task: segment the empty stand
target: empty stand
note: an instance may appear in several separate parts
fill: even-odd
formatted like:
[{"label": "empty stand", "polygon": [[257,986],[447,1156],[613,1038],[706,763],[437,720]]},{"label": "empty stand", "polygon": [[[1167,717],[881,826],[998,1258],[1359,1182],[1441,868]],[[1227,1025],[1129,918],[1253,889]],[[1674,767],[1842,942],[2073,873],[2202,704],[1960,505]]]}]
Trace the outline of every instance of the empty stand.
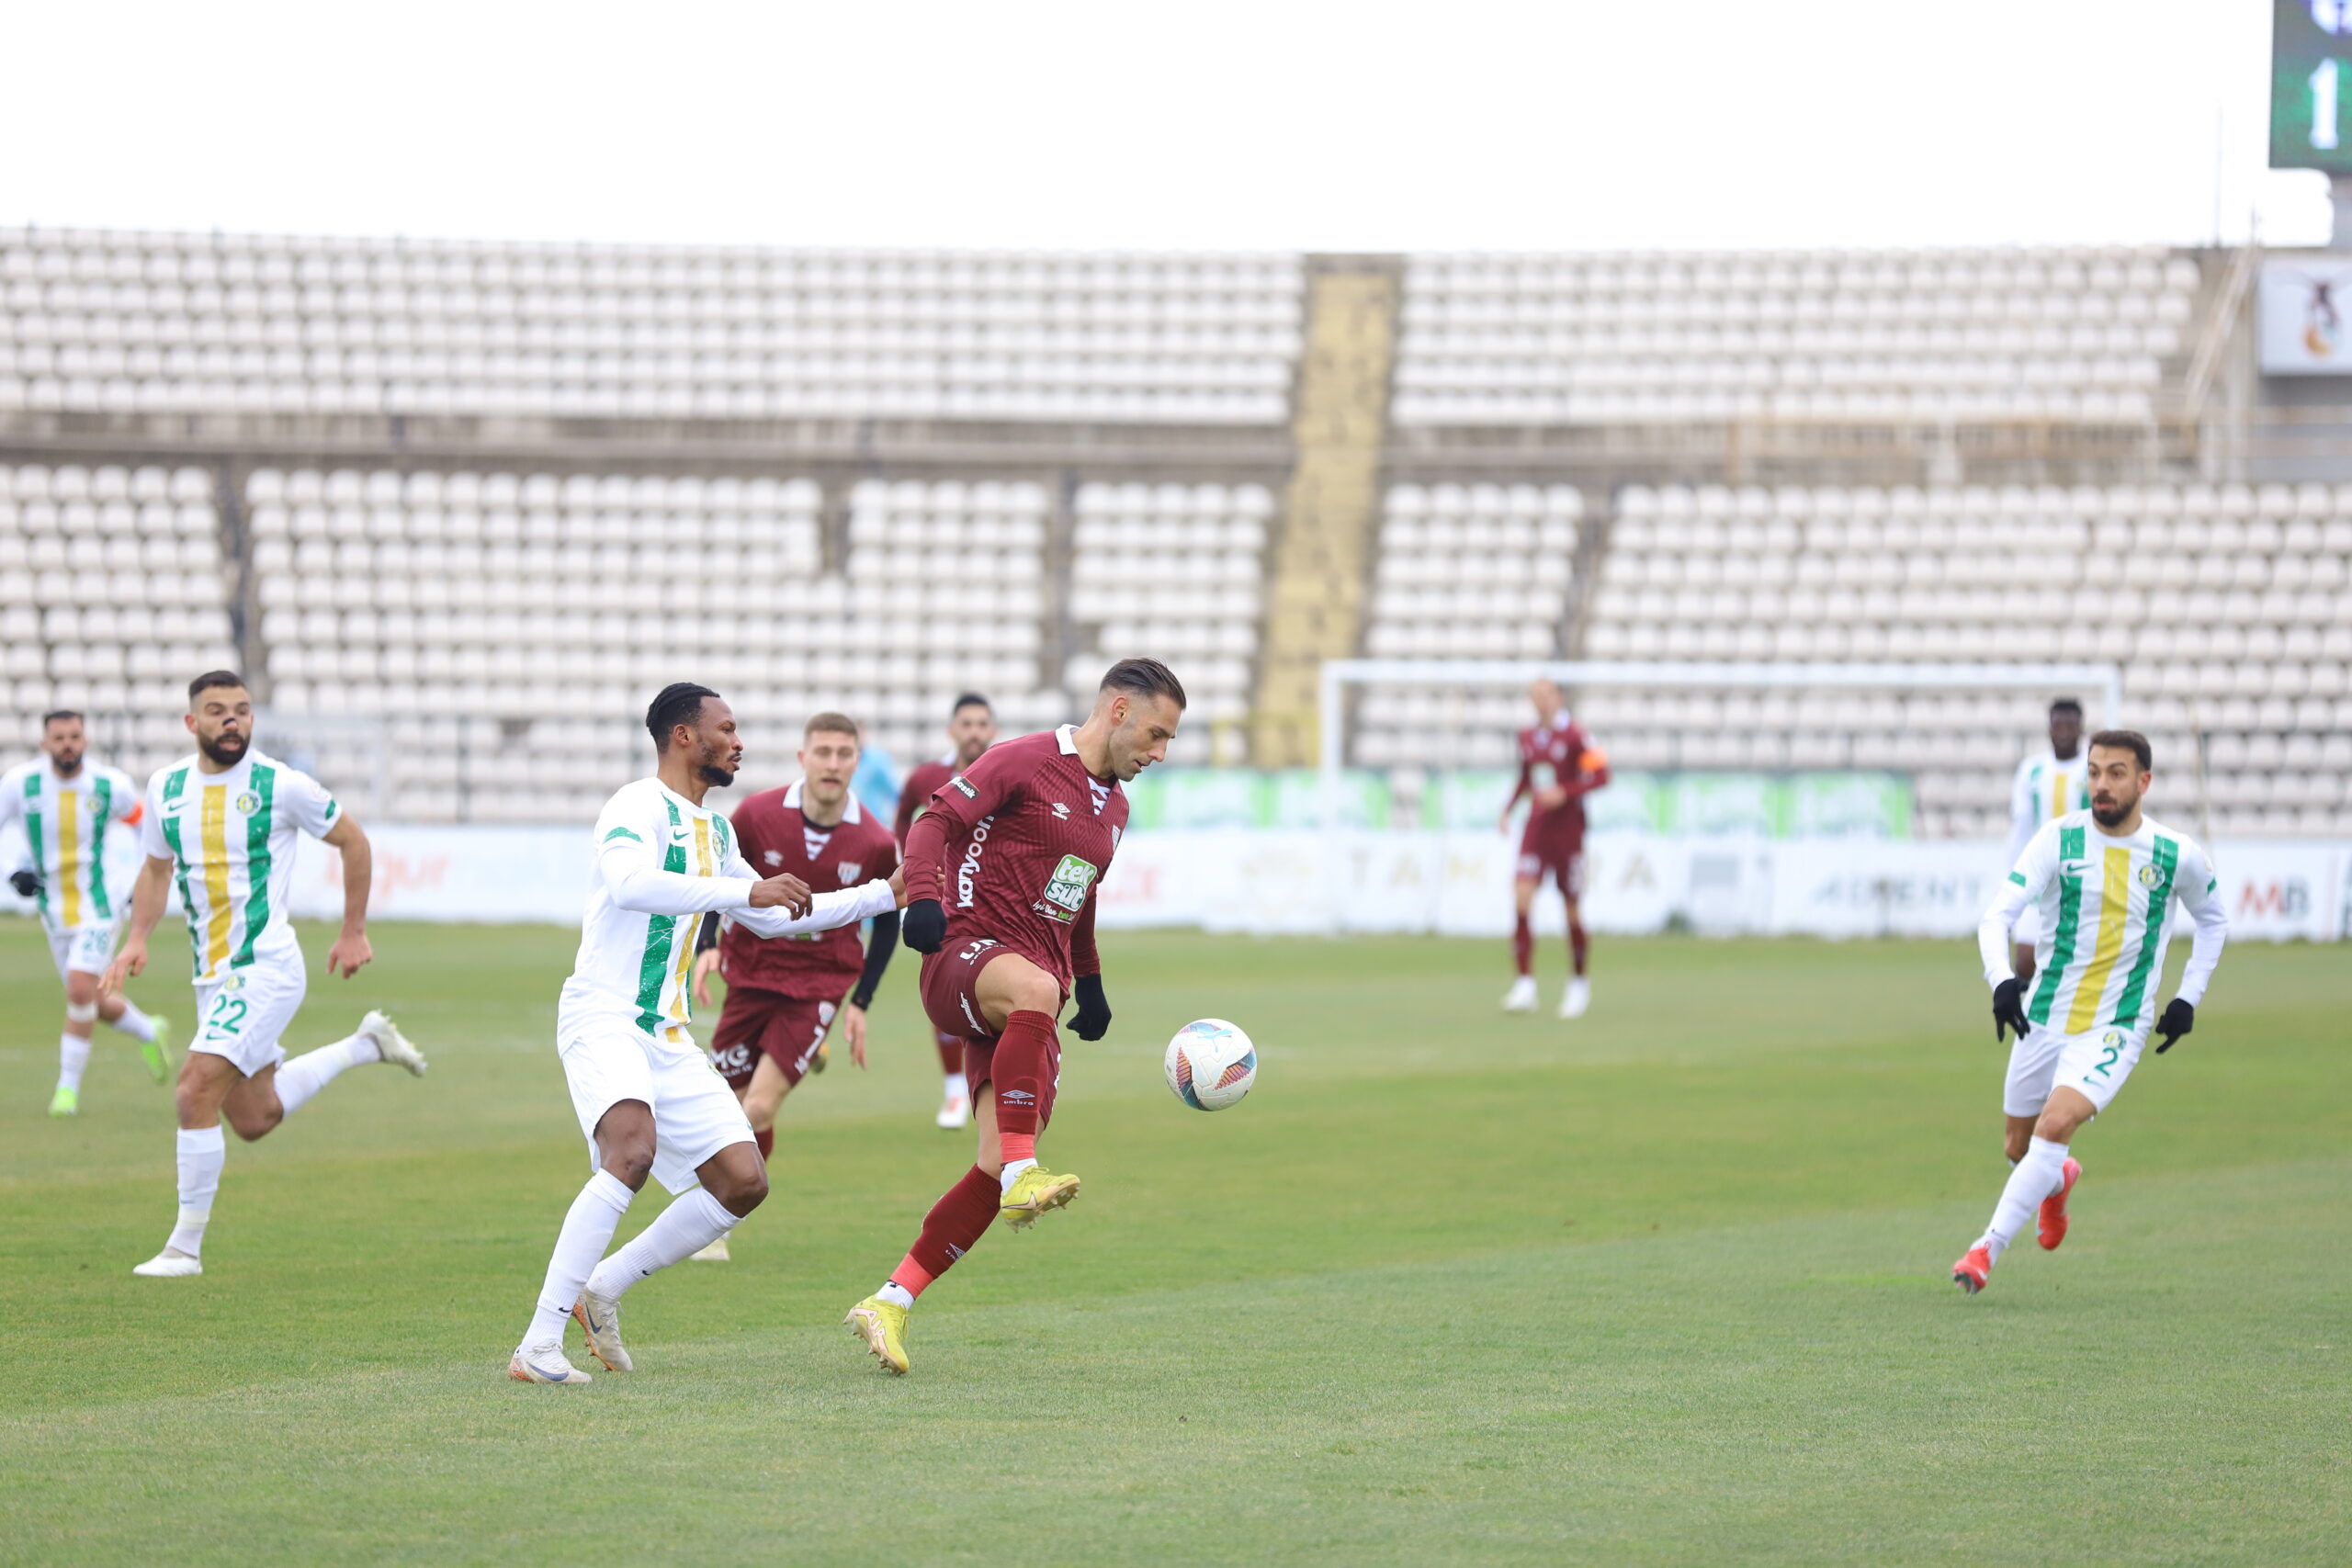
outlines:
[{"label": "empty stand", "polygon": [[1283,418],[1299,336],[1300,262],[1296,256],[812,252],[25,230],[0,234],[0,409],[699,418],[866,417],[1277,423]]},{"label": "empty stand", "polygon": [[1400,424],[1612,424],[1754,418],[1991,420],[2129,423],[2149,419],[2168,363],[2180,355],[2201,279],[2196,263],[2153,249],[1904,254],[1634,254],[1502,257],[1416,256],[1408,268],[1394,419]]}]

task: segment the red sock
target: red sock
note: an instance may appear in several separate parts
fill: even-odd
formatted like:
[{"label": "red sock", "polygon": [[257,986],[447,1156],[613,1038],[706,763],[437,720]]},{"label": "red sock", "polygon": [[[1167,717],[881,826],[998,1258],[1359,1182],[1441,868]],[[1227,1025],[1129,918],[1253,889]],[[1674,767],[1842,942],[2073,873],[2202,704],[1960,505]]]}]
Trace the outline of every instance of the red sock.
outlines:
[{"label": "red sock", "polygon": [[1574,975],[1580,976],[1586,975],[1589,943],[1585,929],[1579,921],[1572,921],[1568,928],[1568,933]]},{"label": "red sock", "polygon": [[1057,1043],[1054,1020],[1047,1014],[1028,1010],[1012,1012],[992,1055],[990,1076],[995,1090],[996,1119],[1004,1159],[1031,1158],[1041,1124],[1041,1111],[1052,1088]]},{"label": "red sock", "polygon": [[926,1216],[916,1243],[889,1278],[915,1297],[973,1247],[998,1215],[1001,1193],[1001,1180],[975,1166],[936,1201]]},{"label": "red sock", "polygon": [[964,1043],[961,1038],[935,1032],[935,1039],[943,1074],[950,1076],[961,1075],[964,1067]]},{"label": "red sock", "polygon": [[1533,942],[1530,917],[1523,913],[1517,916],[1512,942],[1512,949],[1518,975],[1524,977],[1532,973]]},{"label": "red sock", "polygon": [[775,1136],[773,1128],[768,1129],[755,1130],[755,1142],[764,1163],[773,1154]]}]

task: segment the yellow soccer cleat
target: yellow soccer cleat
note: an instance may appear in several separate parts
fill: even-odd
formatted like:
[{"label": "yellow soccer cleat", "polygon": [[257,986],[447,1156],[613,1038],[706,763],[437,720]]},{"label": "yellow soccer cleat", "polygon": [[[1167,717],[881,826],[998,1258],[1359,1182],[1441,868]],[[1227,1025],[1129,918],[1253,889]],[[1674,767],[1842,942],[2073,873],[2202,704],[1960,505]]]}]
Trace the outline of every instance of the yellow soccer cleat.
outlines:
[{"label": "yellow soccer cleat", "polygon": [[71,1118],[78,1114],[78,1089],[59,1084],[54,1089],[48,1110],[48,1115],[52,1118]]},{"label": "yellow soccer cleat", "polygon": [[910,1369],[904,1343],[908,1310],[876,1296],[869,1296],[853,1307],[843,1321],[876,1358],[885,1372],[903,1376]]},{"label": "yellow soccer cleat", "polygon": [[1027,1228],[1041,1213],[1068,1205],[1078,1194],[1081,1180],[1075,1175],[1051,1173],[1040,1165],[1032,1165],[1004,1191],[1001,1202],[1000,1216],[1012,1228]]},{"label": "yellow soccer cleat", "polygon": [[142,1061],[153,1080],[159,1085],[166,1083],[170,1077],[170,1022],[161,1015],[150,1015],[153,1032],[150,1040],[139,1043]]}]

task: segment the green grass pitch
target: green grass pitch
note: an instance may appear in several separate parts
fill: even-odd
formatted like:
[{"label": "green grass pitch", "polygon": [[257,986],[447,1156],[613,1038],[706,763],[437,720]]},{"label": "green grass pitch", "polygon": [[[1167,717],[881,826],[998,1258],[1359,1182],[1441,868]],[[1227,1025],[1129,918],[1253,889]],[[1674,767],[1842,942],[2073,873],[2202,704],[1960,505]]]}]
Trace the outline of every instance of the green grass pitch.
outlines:
[{"label": "green grass pitch", "polygon": [[[737,1233],[731,1266],[682,1265],[628,1298],[638,1373],[565,1392],[503,1377],[561,1213],[587,1172],[550,1041],[555,995],[575,938],[562,930],[379,927],[378,963],[348,984],[320,976],[325,932],[305,931],[314,977],[294,1048],[338,1036],[368,1004],[389,1006],[434,1059],[426,1080],[361,1068],[260,1145],[232,1145],[200,1280],[134,1280],[172,1219],[172,1116],[125,1043],[103,1031],[77,1122],[45,1119],[60,997],[36,930],[0,925],[0,1562],[1594,1563],[2322,1563],[2352,1560],[2352,951],[2235,947],[2188,1043],[2144,1064],[2109,1117],[2083,1135],[2074,1235],[2054,1258],[2022,1241],[1980,1299],[1961,1298],[1944,1271],[1982,1224],[2000,1184],[1997,1047],[1971,950],[1960,943],[1602,941],[1588,1020],[1502,1017],[1502,943],[1115,934],[1105,940],[1113,1038],[1069,1047],[1048,1163],[1083,1174],[1085,1196],[1025,1235],[994,1232],[914,1314],[910,1379],[883,1378],[837,1322],[895,1263],[930,1200],[968,1163],[968,1136],[934,1131],[935,1071],[902,962],[876,1010],[876,1067],[861,1077],[843,1056],[786,1106],[772,1201]],[[1255,1095],[1215,1117],[1181,1108],[1159,1081],[1161,1043],[1204,1013],[1250,1028],[1264,1062]],[[186,1024],[184,970],[164,957],[137,994]]]}]

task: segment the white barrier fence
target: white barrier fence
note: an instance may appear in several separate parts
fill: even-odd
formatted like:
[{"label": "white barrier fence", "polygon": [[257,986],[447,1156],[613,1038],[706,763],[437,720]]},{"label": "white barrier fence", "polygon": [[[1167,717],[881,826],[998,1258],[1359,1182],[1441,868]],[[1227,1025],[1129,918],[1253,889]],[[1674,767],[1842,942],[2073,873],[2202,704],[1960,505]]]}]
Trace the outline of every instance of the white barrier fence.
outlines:
[{"label": "white barrier fence", "polygon": [[[1140,832],[1128,837],[1101,892],[1105,927],[1187,927],[1254,933],[1351,931],[1499,936],[1510,931],[1515,838],[1493,832],[1257,830],[1237,829]],[[1608,833],[1589,840],[1585,915],[1596,931],[1634,934],[1685,928],[1702,934],[1781,933],[1829,937],[1970,935],[2003,870],[2000,846],[1990,842],[1838,839],[1745,840]],[[374,919],[574,925],[587,893],[590,835],[583,828],[375,826]],[[2216,852],[2235,940],[2338,940],[2352,933],[2352,843],[2229,841]],[[298,917],[333,919],[341,913],[340,860],[314,840],[302,840],[291,905]],[[1559,903],[1539,900],[1538,929],[1559,931]],[[0,884],[0,909],[27,908]],[[119,885],[127,887],[136,860],[126,860]]]}]

